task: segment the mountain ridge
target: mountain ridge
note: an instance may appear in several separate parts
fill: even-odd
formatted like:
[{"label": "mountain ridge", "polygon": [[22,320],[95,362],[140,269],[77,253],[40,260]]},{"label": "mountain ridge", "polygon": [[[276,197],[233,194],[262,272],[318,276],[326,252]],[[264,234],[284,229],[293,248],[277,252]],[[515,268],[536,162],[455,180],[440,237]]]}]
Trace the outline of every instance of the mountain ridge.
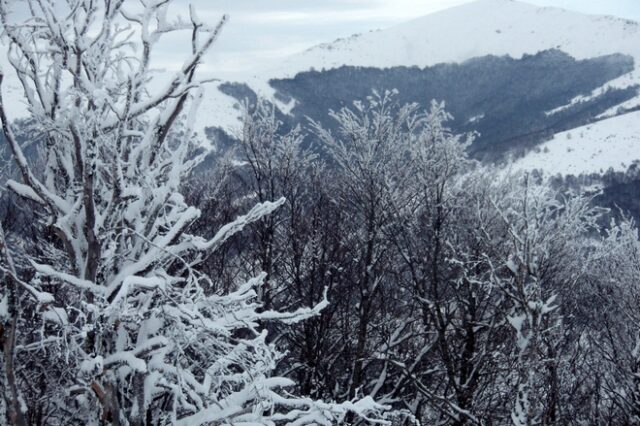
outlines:
[{"label": "mountain ridge", "polygon": [[[498,56],[507,55],[518,59],[523,54],[558,48],[578,59],[600,56],[611,52],[629,54],[640,59],[640,47],[636,42],[640,36],[640,23],[610,16],[584,14],[553,7],[540,7],[524,2],[509,0],[479,0],[433,13],[382,30],[365,33],[316,46],[282,60],[270,72],[279,72],[281,78],[283,72],[293,73],[307,70],[312,66],[317,69],[343,65],[366,66],[390,66],[407,65],[428,66],[441,63],[458,62],[475,57],[493,54]],[[598,39],[595,35],[605,30],[619,42],[613,50],[610,42],[611,38]],[[348,56],[336,57],[342,49],[347,49]],[[328,55],[318,57],[306,58],[317,53]],[[519,43],[511,43],[509,39],[517,38]],[[582,37],[575,33],[581,29]],[[566,25],[552,25],[559,22]],[[461,41],[453,40],[457,36]],[[471,35],[483,37],[466,37]]]}]

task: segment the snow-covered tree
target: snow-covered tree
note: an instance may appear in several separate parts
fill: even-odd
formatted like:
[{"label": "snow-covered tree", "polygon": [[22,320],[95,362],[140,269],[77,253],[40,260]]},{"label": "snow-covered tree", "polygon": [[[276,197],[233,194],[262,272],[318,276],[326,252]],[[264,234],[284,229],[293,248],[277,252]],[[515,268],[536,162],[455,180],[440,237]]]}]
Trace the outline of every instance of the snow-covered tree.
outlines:
[{"label": "snow-covered tree", "polygon": [[587,326],[583,338],[587,351],[592,380],[596,381],[598,398],[594,400],[593,416],[602,422],[625,424],[640,424],[640,334],[638,326],[640,318],[640,241],[637,228],[631,219],[623,218],[617,223],[612,222],[604,238],[595,247],[593,265],[590,271],[590,285],[580,294],[584,307],[584,315],[582,319]]},{"label": "snow-covered tree", "polygon": [[391,198],[395,191],[409,183],[412,177],[407,163],[411,161],[411,150],[422,123],[418,104],[398,105],[394,92],[386,91],[382,93],[375,92],[363,102],[355,102],[353,107],[330,112],[337,126],[335,135],[318,123],[312,123],[313,131],[322,142],[333,165],[339,172],[336,176],[332,197],[338,208],[349,213],[344,219],[341,229],[343,244],[350,255],[341,269],[342,279],[346,282],[341,295],[348,300],[349,316],[343,317],[343,326],[352,337],[347,339],[342,347],[343,356],[349,363],[342,385],[344,395],[351,398],[359,393],[375,394],[384,383],[387,372],[378,362],[376,353],[381,350],[388,335],[405,328],[394,309],[385,284],[392,269],[391,246],[383,231],[390,223]]},{"label": "snow-covered tree", "polygon": [[513,398],[511,421],[515,425],[555,424],[563,419],[564,409],[561,403],[561,393],[565,385],[561,372],[565,367],[566,355],[563,350],[567,333],[563,321],[563,295],[569,297],[576,286],[580,285],[589,266],[590,234],[597,231],[601,210],[593,206],[590,198],[578,195],[562,194],[543,183],[537,183],[527,174],[519,176],[509,176],[498,182],[491,199],[492,209],[502,220],[504,227],[496,229],[492,235],[487,232],[487,249],[486,260],[490,267],[495,290],[501,292],[507,300],[504,314],[514,333],[514,343],[511,366],[514,374],[503,376],[508,386],[512,386]]},{"label": "snow-covered tree", "polygon": [[[288,396],[280,390],[292,384],[289,380],[271,376],[280,355],[267,341],[262,325],[269,321],[297,321],[319,313],[327,301],[286,314],[262,309],[255,299],[266,276],[262,273],[237,285],[228,293],[212,292],[211,278],[196,267],[233,235],[280,207],[285,199],[266,200],[222,227],[209,240],[185,232],[201,213],[187,204],[180,192],[181,182],[203,157],[194,150],[193,118],[202,92],[196,69],[217,37],[226,18],[213,27],[200,20],[192,8],[188,18],[169,19],[171,1],[73,0],[62,3],[51,0],[0,1],[0,17],[9,49],[9,61],[21,85],[31,118],[30,131],[41,143],[43,169],[36,169],[22,150],[6,104],[0,97],[0,119],[22,179],[9,181],[7,186],[37,210],[44,250],[22,254],[29,264],[17,271],[3,243],[3,263],[8,286],[3,293],[3,328],[9,326],[13,347],[3,367],[10,386],[4,389],[4,407],[12,423],[59,423],[168,424],[336,424],[350,411],[365,416],[380,409],[370,398],[336,405]],[[189,31],[192,39],[181,68],[160,86],[151,69],[152,52],[162,36],[178,31]]]}]

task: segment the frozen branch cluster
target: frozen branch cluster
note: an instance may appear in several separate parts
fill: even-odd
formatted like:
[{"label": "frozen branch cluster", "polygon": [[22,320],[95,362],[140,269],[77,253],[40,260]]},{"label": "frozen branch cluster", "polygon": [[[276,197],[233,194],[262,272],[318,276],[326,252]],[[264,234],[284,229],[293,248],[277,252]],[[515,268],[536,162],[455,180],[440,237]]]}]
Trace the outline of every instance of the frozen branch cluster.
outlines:
[{"label": "frozen branch cluster", "polygon": [[326,296],[331,302],[319,315],[301,323],[276,325],[272,329],[278,345],[289,351],[276,368],[295,380],[299,393],[329,400],[346,401],[365,395],[391,408],[394,424],[488,425],[492,424],[535,425],[634,424],[640,416],[638,382],[639,255],[637,230],[632,222],[621,216],[607,226],[609,212],[595,205],[594,197],[551,185],[534,174],[516,174],[472,160],[466,150],[475,135],[453,133],[446,125],[451,118],[442,103],[432,102],[429,108],[401,104],[395,91],[383,91],[329,114],[330,120],[288,129],[268,102],[259,102],[247,111],[244,127],[230,161],[220,157],[213,188],[203,188],[197,180],[188,193],[208,213],[197,223],[203,230],[254,203],[285,196],[284,205],[255,227],[249,238],[232,239],[203,267],[216,272],[218,288],[229,286],[236,274],[263,270],[267,275],[258,297],[270,309],[312,308]]},{"label": "frozen branch cluster", "polygon": [[[202,212],[186,203],[179,190],[183,180],[203,157],[192,147],[192,118],[202,92],[196,69],[220,33],[226,17],[213,27],[199,20],[192,8],[188,19],[170,19],[169,0],[124,1],[120,0],[29,0],[16,2],[0,1],[0,18],[9,49],[9,61],[22,87],[31,116],[31,131],[42,139],[42,167],[36,169],[24,153],[9,115],[11,108],[0,99],[0,112],[4,133],[22,178],[8,182],[8,188],[36,208],[42,243],[59,255],[54,257],[28,253],[29,269],[17,271],[1,234],[3,265],[8,284],[3,291],[3,410],[14,424],[67,424],[71,422],[127,424],[336,424],[349,413],[374,417],[381,407],[369,399],[339,404],[329,404],[291,396],[284,391],[293,382],[271,375],[281,355],[266,339],[265,323],[277,321],[295,322],[317,314],[327,304],[325,299],[306,309],[283,313],[263,309],[255,298],[266,275],[258,274],[226,292],[211,292],[211,278],[196,268],[205,258],[248,225],[264,218],[284,203],[282,197],[263,201],[221,228],[208,240],[186,232]],[[151,55],[160,38],[177,31],[190,31],[192,41],[181,68],[160,91],[152,89]]]}]

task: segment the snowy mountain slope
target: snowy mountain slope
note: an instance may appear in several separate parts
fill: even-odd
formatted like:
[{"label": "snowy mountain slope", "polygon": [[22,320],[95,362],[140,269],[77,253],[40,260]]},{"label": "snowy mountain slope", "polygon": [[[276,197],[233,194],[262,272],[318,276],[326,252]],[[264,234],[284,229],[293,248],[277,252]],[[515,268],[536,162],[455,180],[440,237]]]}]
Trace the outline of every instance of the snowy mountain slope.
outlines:
[{"label": "snowy mountain slope", "polygon": [[[637,65],[634,70],[610,81],[604,85],[594,90],[589,95],[581,95],[576,97],[568,104],[563,105],[547,112],[548,117],[554,115],[580,103],[583,103],[594,99],[610,90],[617,89],[624,89],[639,84],[640,80],[640,67]],[[618,106],[628,110],[634,108],[640,105],[640,95],[631,99],[600,114],[597,118],[605,118],[613,116],[617,114]],[[636,64],[638,64],[638,60],[634,58]]]},{"label": "snowy mountain slope", "polygon": [[552,139],[538,146],[535,151],[514,162],[511,167],[512,171],[525,170],[541,170],[545,176],[592,174],[602,174],[611,168],[615,171],[625,171],[635,161],[640,160],[640,111],[635,111],[596,122],[592,124],[556,134]]},{"label": "snowy mountain slope", "polygon": [[[250,72],[233,76],[233,80],[245,83],[258,94],[273,99],[283,112],[291,111],[294,101],[286,104],[274,98],[274,91],[267,81],[274,78],[290,78],[302,71],[338,68],[344,65],[384,68],[399,66],[413,66],[424,67],[442,63],[460,63],[472,58],[490,55],[506,55],[516,58],[550,49],[558,49],[578,59],[592,58],[615,53],[629,55],[635,59],[636,69],[595,91],[592,96],[597,96],[609,87],[626,88],[640,83],[640,23],[608,16],[595,16],[554,8],[544,8],[517,1],[505,0],[478,0],[467,4],[422,17],[390,28],[352,36],[314,47],[274,64],[266,64]],[[224,95],[212,87],[203,103],[203,124],[231,127],[237,120],[237,111],[220,111],[213,104],[228,103]],[[640,106],[640,97],[627,103],[626,107]],[[614,115],[618,108],[613,108],[606,116]],[[572,103],[583,100],[578,97]]]},{"label": "snowy mountain slope", "polygon": [[464,5],[439,12],[381,31],[376,31],[318,46],[289,58],[266,72],[282,77],[315,67],[317,69],[337,67],[343,65],[382,67],[417,65],[423,67],[445,62],[460,62],[475,57],[487,55],[508,55],[515,58],[553,48],[559,49],[579,60],[614,53],[628,54],[640,60],[640,23],[612,17],[587,15],[555,8],[542,8],[518,1],[504,0],[479,0]]}]

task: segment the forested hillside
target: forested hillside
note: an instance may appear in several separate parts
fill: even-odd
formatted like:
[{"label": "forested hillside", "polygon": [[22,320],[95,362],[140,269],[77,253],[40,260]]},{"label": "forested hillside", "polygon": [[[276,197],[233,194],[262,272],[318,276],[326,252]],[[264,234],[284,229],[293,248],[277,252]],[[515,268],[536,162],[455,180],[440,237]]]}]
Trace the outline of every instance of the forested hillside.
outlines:
[{"label": "forested hillside", "polygon": [[[281,115],[280,119],[290,124],[304,123],[307,117],[333,128],[334,123],[327,119],[327,111],[347,106],[370,95],[372,90],[383,92],[396,90],[401,103],[417,103],[426,107],[431,99],[445,101],[447,108],[455,118],[449,124],[456,132],[477,132],[478,136],[470,146],[469,151],[474,157],[489,161],[504,160],[510,154],[522,155],[533,147],[556,133],[592,122],[597,116],[637,95],[637,87],[613,88],[587,101],[575,104],[554,114],[548,113],[557,107],[568,104],[577,96],[588,94],[610,81],[633,70],[634,62],[632,57],[617,54],[578,61],[560,50],[550,50],[519,58],[487,56],[471,59],[460,64],[441,64],[422,69],[417,67],[367,68],[346,66],[330,70],[301,72],[292,78],[271,80],[270,85],[276,90],[275,95],[284,102],[295,102],[290,115]],[[255,103],[257,96],[248,86],[226,83],[220,86],[221,91],[236,98],[240,103],[245,100]]]}]

